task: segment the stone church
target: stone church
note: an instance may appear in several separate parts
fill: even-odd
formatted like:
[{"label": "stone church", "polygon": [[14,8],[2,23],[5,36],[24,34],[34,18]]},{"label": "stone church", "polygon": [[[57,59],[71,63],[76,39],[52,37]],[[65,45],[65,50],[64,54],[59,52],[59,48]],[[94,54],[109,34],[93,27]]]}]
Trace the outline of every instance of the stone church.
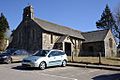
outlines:
[{"label": "stone church", "polygon": [[[89,46],[85,44],[89,44],[91,45],[91,43],[87,43],[88,40],[89,42],[89,38],[85,38],[87,37],[85,33],[81,33],[80,31],[69,28],[70,27],[63,26],[50,22],[34,17],[34,11],[32,5],[25,7],[23,11],[23,18],[21,22],[18,26],[14,31],[11,36],[12,40],[8,47],[9,48],[21,49],[25,49],[29,51],[35,51],[41,49],[59,49],[65,51],[68,56],[76,56],[80,55],[83,50],[86,50],[87,52],[87,48],[84,47]],[[99,48],[104,48],[104,50],[105,52],[107,48],[106,46],[105,48],[103,43],[101,47]],[[112,35],[111,37],[113,43],[115,41]],[[91,51],[92,51],[92,47],[91,46]],[[114,46],[111,47],[115,47],[115,44]],[[97,43],[96,40],[95,42]],[[92,39],[92,36],[91,37]],[[104,43],[104,40],[103,41]]]},{"label": "stone church", "polygon": [[68,56],[71,56],[72,53],[77,56],[81,49],[82,41],[84,41],[85,40],[83,36],[82,36],[80,31],[69,28],[65,26],[63,26],[53,23],[40,19],[34,17],[33,7],[32,6],[28,6],[24,8],[23,13],[23,19],[19,25],[18,25],[17,29],[13,32],[12,37],[12,42],[10,43],[8,48],[25,49],[29,51],[35,51],[41,49],[60,49],[65,51]]}]

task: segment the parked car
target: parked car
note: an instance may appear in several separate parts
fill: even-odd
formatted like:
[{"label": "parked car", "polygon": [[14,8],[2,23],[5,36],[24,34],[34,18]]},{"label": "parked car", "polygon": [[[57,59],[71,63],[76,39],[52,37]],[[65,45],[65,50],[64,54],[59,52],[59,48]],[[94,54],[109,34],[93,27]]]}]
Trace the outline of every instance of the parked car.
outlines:
[{"label": "parked car", "polygon": [[47,67],[60,65],[61,66],[66,66],[67,62],[67,55],[61,50],[38,50],[36,53],[31,56],[28,57],[23,59],[22,64],[23,67],[38,67],[42,70],[46,68]]},{"label": "parked car", "polygon": [[27,51],[23,49],[19,49],[21,50],[17,50],[13,53],[19,55],[27,55],[30,54],[28,55],[32,54]]},{"label": "parked car", "polygon": [[0,62],[4,63],[8,63],[8,64],[12,62],[20,61],[24,60],[22,59],[29,56],[29,53],[28,52],[24,50],[25,51],[21,50],[15,50],[11,49],[13,50],[9,49],[0,54]]},{"label": "parked car", "polygon": [[1,53],[13,53],[18,49],[11,48],[13,49],[7,49]]}]

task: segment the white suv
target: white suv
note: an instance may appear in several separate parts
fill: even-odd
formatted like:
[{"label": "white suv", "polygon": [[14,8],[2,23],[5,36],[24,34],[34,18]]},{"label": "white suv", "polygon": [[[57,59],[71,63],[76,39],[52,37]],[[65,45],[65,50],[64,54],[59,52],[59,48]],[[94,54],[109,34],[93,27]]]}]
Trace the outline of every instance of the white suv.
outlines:
[{"label": "white suv", "polygon": [[65,67],[67,63],[67,55],[61,50],[38,50],[36,53],[31,56],[28,57],[23,59],[22,64],[22,66],[27,67],[38,67],[43,70],[44,69],[47,67],[61,65],[59,66],[64,66]]}]

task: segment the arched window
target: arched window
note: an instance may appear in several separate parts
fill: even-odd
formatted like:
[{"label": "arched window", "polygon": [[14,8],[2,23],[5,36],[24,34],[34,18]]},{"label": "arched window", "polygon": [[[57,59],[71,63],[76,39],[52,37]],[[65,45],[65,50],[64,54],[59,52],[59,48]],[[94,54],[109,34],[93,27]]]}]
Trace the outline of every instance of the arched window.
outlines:
[{"label": "arched window", "polygon": [[109,42],[109,47],[112,48],[113,46],[113,41],[110,37]]}]

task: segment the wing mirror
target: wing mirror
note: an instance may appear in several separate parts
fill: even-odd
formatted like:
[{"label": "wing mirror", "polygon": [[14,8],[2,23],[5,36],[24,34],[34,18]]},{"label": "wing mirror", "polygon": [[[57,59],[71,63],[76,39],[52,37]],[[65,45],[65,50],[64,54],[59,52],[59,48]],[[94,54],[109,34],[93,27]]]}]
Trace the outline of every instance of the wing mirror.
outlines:
[{"label": "wing mirror", "polygon": [[48,57],[52,57],[52,55],[48,55]]}]

